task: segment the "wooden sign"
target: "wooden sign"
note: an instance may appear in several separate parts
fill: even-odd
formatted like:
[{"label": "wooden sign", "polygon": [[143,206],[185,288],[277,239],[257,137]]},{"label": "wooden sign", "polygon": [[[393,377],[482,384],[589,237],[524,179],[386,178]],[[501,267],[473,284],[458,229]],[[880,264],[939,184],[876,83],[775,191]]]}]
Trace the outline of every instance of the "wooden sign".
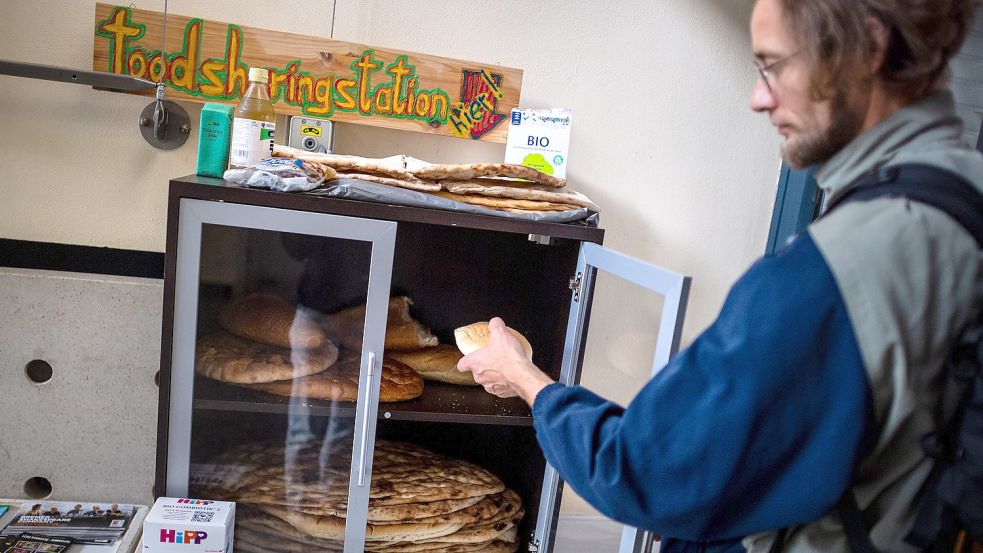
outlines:
[{"label": "wooden sign", "polygon": [[521,70],[295,34],[279,32],[168,14],[164,63],[161,54],[162,13],[100,3],[96,5],[93,69],[133,75],[157,82],[163,77],[169,99],[236,103],[247,88],[249,67],[263,67],[269,70],[269,91],[276,112],[281,113],[505,143],[510,110],[518,105],[522,76]]}]

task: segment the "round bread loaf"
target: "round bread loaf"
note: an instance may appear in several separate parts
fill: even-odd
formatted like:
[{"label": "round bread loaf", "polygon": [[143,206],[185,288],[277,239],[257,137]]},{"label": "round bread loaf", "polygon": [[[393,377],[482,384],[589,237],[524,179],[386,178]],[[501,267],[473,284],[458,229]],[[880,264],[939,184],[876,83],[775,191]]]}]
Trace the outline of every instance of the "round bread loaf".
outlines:
[{"label": "round bread loaf", "polygon": [[461,372],[457,370],[457,363],[462,358],[462,354],[457,347],[449,344],[440,344],[436,346],[412,351],[386,351],[385,355],[403,363],[407,365],[417,372],[425,379],[463,385],[478,385],[474,380],[471,372]]},{"label": "round bread loaf", "polygon": [[218,322],[226,330],[240,337],[284,348],[312,350],[324,347],[330,343],[324,332],[310,315],[276,295],[263,292],[254,292],[235,299],[221,306],[218,311]]},{"label": "round bread loaf", "polygon": [[[458,328],[454,332],[456,344],[463,354],[467,355],[486,346],[490,338],[490,331],[488,322],[478,322]],[[533,351],[531,345],[525,337],[520,333],[512,328],[506,327],[520,342],[527,357],[531,360],[533,356]]]}]

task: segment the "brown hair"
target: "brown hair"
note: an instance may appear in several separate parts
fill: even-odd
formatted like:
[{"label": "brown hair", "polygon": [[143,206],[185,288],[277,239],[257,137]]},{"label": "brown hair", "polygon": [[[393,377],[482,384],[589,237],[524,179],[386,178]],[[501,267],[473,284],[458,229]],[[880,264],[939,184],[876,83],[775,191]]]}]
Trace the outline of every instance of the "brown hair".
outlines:
[{"label": "brown hair", "polygon": [[946,81],[948,60],[958,52],[967,35],[978,0],[779,0],[791,30],[802,42],[802,52],[817,70],[812,86],[816,99],[828,98],[835,92],[839,84],[857,78],[876,44],[866,24],[868,17],[876,18],[888,29],[889,37],[884,63],[878,75],[892,93],[914,100],[933,92]]}]

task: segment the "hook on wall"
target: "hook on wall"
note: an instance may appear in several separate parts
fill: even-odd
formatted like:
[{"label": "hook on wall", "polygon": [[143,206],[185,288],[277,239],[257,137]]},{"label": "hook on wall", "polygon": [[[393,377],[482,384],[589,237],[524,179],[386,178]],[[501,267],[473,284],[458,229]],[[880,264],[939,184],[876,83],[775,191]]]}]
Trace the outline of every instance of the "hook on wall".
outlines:
[{"label": "hook on wall", "polygon": [[190,135],[190,119],[186,111],[177,103],[164,99],[165,88],[163,82],[164,77],[167,73],[167,59],[165,47],[167,22],[167,13],[168,1],[164,0],[164,8],[162,20],[161,71],[156,87],[156,96],[155,101],[144,108],[139,119],[139,128],[142,136],[150,144],[156,148],[164,150],[176,149],[185,143]]}]

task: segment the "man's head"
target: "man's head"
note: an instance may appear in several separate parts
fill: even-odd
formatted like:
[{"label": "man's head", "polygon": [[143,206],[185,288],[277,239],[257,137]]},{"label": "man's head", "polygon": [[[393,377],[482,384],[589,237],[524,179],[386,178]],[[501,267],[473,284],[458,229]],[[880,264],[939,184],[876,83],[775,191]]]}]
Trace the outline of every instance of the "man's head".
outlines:
[{"label": "man's head", "polygon": [[782,155],[791,166],[800,168],[826,161],[863,131],[873,126],[904,105],[941,89],[945,84],[948,60],[958,51],[967,33],[976,0],[757,0],[751,22],[752,44],[761,75],[752,92],[751,107],[756,111],[768,113],[772,122],[786,139]]}]

